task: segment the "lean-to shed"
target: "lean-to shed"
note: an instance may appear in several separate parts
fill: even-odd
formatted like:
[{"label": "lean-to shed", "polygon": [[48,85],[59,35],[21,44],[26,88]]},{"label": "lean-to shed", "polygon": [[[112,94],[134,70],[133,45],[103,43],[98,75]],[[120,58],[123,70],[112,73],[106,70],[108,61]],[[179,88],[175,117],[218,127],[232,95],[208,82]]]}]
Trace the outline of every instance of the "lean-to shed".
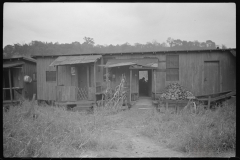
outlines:
[{"label": "lean-to shed", "polygon": [[4,104],[8,103],[17,102],[22,98],[28,99],[32,99],[33,95],[37,93],[37,86],[36,75],[37,77],[36,70],[36,60],[32,58],[23,56],[14,56],[10,58],[3,58],[3,102]]}]

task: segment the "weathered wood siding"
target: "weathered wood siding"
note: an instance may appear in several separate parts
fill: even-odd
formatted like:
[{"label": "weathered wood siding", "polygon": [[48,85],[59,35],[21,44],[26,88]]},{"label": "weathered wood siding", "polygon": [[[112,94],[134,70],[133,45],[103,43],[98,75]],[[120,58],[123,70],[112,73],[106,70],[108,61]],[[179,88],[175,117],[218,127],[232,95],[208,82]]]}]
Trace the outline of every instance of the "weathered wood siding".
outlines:
[{"label": "weathered wood siding", "polygon": [[[210,52],[209,50],[205,50],[207,51],[175,52],[176,51],[171,52],[152,54],[139,54],[117,55],[108,55],[104,56],[104,63],[106,64],[107,60],[112,58],[121,59],[141,58],[150,57],[158,58],[159,62],[158,63],[158,68],[156,71],[156,77],[157,81],[156,86],[156,93],[164,92],[167,85],[171,83],[176,82],[180,83],[183,87],[190,91],[195,95],[201,95],[205,94],[204,89],[204,61],[215,61],[219,62],[219,91],[221,92],[236,89],[236,58],[228,51],[222,51],[222,50]],[[166,55],[179,55],[179,81],[166,81]],[[134,78],[135,71],[133,71],[132,82],[132,94],[138,90],[138,84]],[[155,92],[154,75],[152,73],[152,92]],[[117,82],[113,84],[117,86]],[[129,72],[129,68],[128,71],[125,72]]]},{"label": "weathered wood siding", "polygon": [[[218,52],[200,51],[202,52],[189,53],[185,53],[179,54],[179,62],[180,66],[179,71],[180,80],[179,81],[184,87],[193,92],[194,95],[201,95],[206,94],[204,91],[204,86],[205,88],[204,81],[204,61],[219,61],[219,73],[220,81],[219,79],[220,84],[219,89],[220,87],[220,92],[235,89],[236,72],[236,68],[235,59],[229,52],[224,52],[220,51]],[[212,81],[212,85],[216,85]],[[216,73],[212,73],[213,75]]]},{"label": "weathered wood siding", "polygon": [[[23,79],[23,77],[22,68],[11,68],[11,72],[13,79],[12,77],[13,83],[12,87],[23,87],[23,82],[24,84]],[[13,90],[13,95],[14,93],[13,99],[15,100],[19,99],[21,95],[15,90]],[[19,65],[18,67],[20,67]]]},{"label": "weathered wood siding", "polygon": [[[24,86],[25,98],[30,99],[32,99],[33,95],[33,94],[37,94],[37,81],[33,81],[30,83],[23,83]],[[23,66],[23,78],[26,75],[30,76],[33,80],[33,74],[36,74],[36,63],[33,63],[25,60],[25,64]]]},{"label": "weathered wood siding", "polygon": [[56,67],[50,66],[52,67],[48,66],[57,58],[50,57],[46,57],[42,58],[43,57],[38,57],[37,60],[37,96],[38,100],[56,100],[56,82],[46,82],[46,71],[56,71]]}]

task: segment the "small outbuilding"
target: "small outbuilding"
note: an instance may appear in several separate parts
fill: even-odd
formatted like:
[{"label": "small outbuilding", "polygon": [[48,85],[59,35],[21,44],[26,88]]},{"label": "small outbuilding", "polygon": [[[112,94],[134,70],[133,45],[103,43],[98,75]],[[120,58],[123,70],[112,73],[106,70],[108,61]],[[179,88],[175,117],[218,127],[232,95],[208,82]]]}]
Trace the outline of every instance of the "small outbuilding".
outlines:
[{"label": "small outbuilding", "polygon": [[37,77],[36,68],[36,60],[30,57],[20,56],[14,56],[10,58],[3,58],[3,104],[15,103],[20,101],[20,99],[32,99],[33,95],[37,93],[37,80],[36,75]]}]

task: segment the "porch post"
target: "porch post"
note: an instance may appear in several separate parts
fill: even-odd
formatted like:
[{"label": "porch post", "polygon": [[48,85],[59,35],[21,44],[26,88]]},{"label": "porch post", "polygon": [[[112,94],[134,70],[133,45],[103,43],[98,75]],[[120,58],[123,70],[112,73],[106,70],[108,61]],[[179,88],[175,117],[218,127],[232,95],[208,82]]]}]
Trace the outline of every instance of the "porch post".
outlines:
[{"label": "porch post", "polygon": [[94,76],[93,78],[94,80],[94,100],[96,104],[96,62],[94,62],[94,74],[93,72]]},{"label": "porch post", "polygon": [[130,104],[131,102],[131,89],[132,77],[132,69],[130,69]]},{"label": "porch post", "polygon": [[[109,84],[108,82],[109,78],[108,80],[108,74],[107,76],[108,72],[108,67],[106,67],[106,84],[108,85]],[[106,86],[109,87],[111,86]]]},{"label": "porch post", "polygon": [[13,101],[12,92],[12,86],[11,82],[12,84],[11,79],[11,72],[9,67],[9,83],[10,89],[10,93],[11,103]]},{"label": "porch post", "polygon": [[58,86],[58,64],[56,67],[56,86]]},{"label": "porch post", "polygon": [[56,87],[55,91],[56,97],[56,101],[58,101],[59,100],[58,95],[58,86],[57,88],[58,84],[58,64],[56,67]]},{"label": "porch post", "polygon": [[88,101],[89,99],[89,93],[90,95],[89,90],[89,69],[90,65],[87,65],[86,69],[87,67],[87,90],[88,96],[87,94],[88,97]]},{"label": "porch post", "polygon": [[154,85],[155,85],[154,88],[155,86],[155,91],[154,100],[156,100],[156,70],[152,70],[154,71],[154,82],[155,80]]}]

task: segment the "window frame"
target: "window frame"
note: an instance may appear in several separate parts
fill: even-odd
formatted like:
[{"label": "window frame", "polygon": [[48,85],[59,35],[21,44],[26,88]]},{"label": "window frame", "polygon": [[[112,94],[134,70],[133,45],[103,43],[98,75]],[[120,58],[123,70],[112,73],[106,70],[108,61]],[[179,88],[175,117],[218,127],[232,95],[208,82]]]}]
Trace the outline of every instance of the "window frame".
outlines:
[{"label": "window frame", "polygon": [[[169,54],[171,55],[166,55],[166,81],[179,81],[180,78],[179,67],[179,54]],[[177,59],[177,63],[176,64],[172,63],[171,62],[169,57],[173,56],[171,57],[175,56],[178,57]],[[177,71],[178,74],[177,79],[173,79],[172,74],[170,74],[170,71]]]},{"label": "window frame", "polygon": [[[56,71],[46,71],[46,82],[56,82],[57,76],[56,78],[57,74],[56,76]],[[55,80],[49,80],[47,72],[48,74],[49,72],[53,72],[51,73],[55,72]]]}]

